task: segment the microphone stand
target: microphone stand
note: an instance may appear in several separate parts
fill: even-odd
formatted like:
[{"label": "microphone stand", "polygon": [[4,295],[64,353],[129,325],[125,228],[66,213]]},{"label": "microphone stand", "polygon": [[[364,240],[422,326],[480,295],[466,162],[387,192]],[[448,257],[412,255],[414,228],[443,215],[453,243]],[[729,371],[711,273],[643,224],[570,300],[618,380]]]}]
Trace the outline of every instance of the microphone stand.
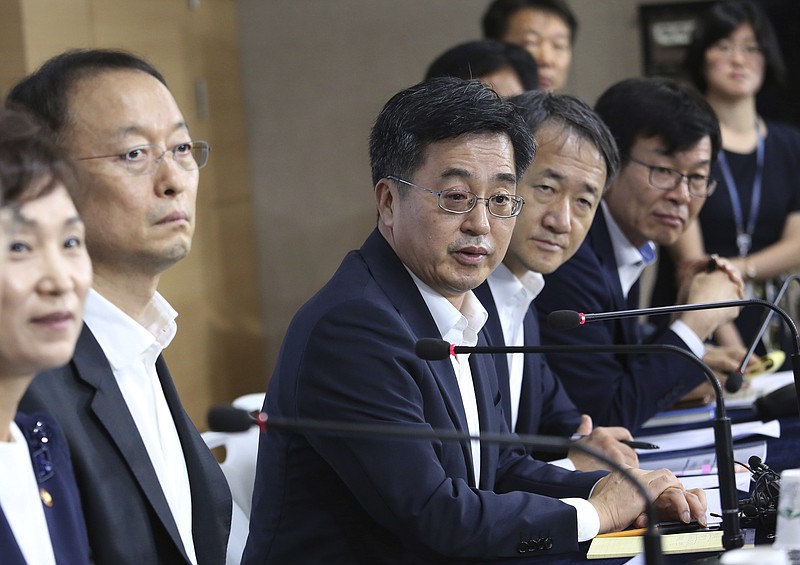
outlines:
[{"label": "microphone stand", "polygon": [[[758,344],[768,327],[771,320],[774,315],[774,311],[770,310],[764,316],[762,323],[738,369],[738,374],[743,376],[750,358],[753,354]],[[776,305],[780,302],[792,281],[800,281],[800,275],[794,274],[787,278],[772,302]]]},{"label": "microphone stand", "polygon": [[[482,432],[476,435],[456,430],[428,429],[410,428],[406,426],[394,424],[367,424],[299,418],[289,418],[259,413],[254,420],[246,413],[252,424],[257,424],[263,434],[270,428],[278,430],[325,435],[351,437],[384,438],[462,441],[478,440],[482,442],[513,445],[527,445],[542,451],[559,452],[571,448],[576,448],[586,454],[598,459],[617,471],[636,488],[645,501],[645,507],[648,523],[646,532],[643,536],[644,555],[647,565],[664,565],[661,549],[660,535],[656,528],[657,514],[647,491],[629,471],[603,454],[566,438],[521,434],[506,434]],[[219,406],[211,409],[218,412],[216,421],[228,419],[218,411],[242,411],[231,406]],[[209,421],[213,413],[209,412]]]},{"label": "microphone stand", "polygon": [[[681,312],[730,307],[739,308],[750,305],[759,305],[771,310],[782,318],[792,334],[794,350],[790,355],[795,387],[795,391],[800,391],[800,336],[793,320],[783,309],[768,301],[760,299],[746,299],[744,300],[667,306],[586,314],[568,310],[559,310],[551,312],[548,316],[548,322],[552,327],[565,330],[570,329],[591,321],[598,321],[650,315],[669,314]],[[800,395],[798,395],[797,402],[800,413]]]},{"label": "microphone stand", "polygon": [[723,530],[723,547],[727,550],[742,547],[744,543],[744,538],[740,528],[737,490],[735,481],[731,426],[731,421],[726,412],[721,385],[712,370],[699,358],[685,349],[669,344],[595,345],[552,345],[530,346],[506,346],[502,347],[482,346],[471,347],[452,345],[443,340],[434,338],[418,339],[416,349],[418,356],[424,359],[440,359],[460,353],[492,354],[505,353],[586,353],[609,352],[633,354],[669,352],[684,356],[700,367],[713,387],[716,398],[715,418],[713,425],[718,471]]}]

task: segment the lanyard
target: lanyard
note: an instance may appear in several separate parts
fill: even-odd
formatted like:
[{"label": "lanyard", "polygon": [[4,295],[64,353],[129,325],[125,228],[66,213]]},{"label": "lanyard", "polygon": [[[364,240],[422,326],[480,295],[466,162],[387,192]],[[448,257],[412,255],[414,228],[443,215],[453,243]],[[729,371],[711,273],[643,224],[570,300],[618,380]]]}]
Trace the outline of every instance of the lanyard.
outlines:
[{"label": "lanyard", "polygon": [[725,157],[724,150],[720,151],[718,161],[725,181],[732,205],[737,234],[736,240],[740,257],[747,256],[752,246],[752,235],[754,231],[760,205],[764,160],[764,142],[757,123],[756,125],[757,143],[756,170],[753,185],[751,202],[746,229],[745,229],[742,209],[738,191],[730,168]]}]

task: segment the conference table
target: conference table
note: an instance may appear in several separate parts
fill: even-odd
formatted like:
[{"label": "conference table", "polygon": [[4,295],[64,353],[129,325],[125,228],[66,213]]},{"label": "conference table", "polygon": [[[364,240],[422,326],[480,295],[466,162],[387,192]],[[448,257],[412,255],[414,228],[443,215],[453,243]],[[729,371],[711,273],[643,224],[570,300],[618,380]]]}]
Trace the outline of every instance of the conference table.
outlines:
[{"label": "conference table", "polygon": [[[765,463],[776,472],[794,468],[800,468],[800,417],[794,417],[780,418],[781,433],[779,438],[767,438],[767,455]],[[566,554],[519,560],[507,560],[495,561],[491,563],[538,563],[550,565],[565,565],[595,563],[599,565],[623,565],[629,561],[631,557],[608,559],[586,559],[586,553],[589,548],[590,542],[581,544],[581,551],[575,554]],[[669,555],[663,557],[665,565],[678,565],[689,564],[706,560],[711,564],[716,553]],[[728,415],[732,423],[757,420],[755,414],[750,408],[745,409],[728,410]],[[771,543],[771,539],[761,530],[755,532],[756,543]],[[678,426],[671,429],[676,431],[693,427],[691,426]],[[740,492],[740,498],[745,497],[747,493]],[[710,422],[701,425],[709,426]]]}]

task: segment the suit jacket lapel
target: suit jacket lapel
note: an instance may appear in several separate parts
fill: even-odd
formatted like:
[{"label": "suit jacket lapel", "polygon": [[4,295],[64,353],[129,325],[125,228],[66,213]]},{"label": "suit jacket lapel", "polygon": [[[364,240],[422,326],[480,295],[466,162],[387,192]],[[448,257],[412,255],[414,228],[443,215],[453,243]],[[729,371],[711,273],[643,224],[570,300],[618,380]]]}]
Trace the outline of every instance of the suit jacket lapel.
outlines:
[{"label": "suit jacket lapel", "polygon": [[[418,339],[428,337],[442,337],[417,287],[403,264],[381,234],[376,229],[366,241],[360,251],[376,282],[390,299],[399,313],[407,322],[411,333]],[[468,426],[460,392],[451,360],[427,361],[438,384],[450,417],[455,428],[459,430],[467,430]],[[461,442],[469,473],[472,474],[471,453],[469,442]]]},{"label": "suit jacket lapel", "polygon": [[[469,361],[472,374],[481,429],[489,432],[508,431],[506,425],[503,430],[498,430],[493,424],[497,418],[493,392],[492,380],[496,378],[495,370],[491,360],[491,356],[480,354],[472,354]],[[492,491],[495,482],[499,448],[498,443],[481,443],[481,478],[479,488]],[[482,331],[479,335],[478,346],[488,345]]]},{"label": "suit jacket lapel", "polygon": [[[220,559],[224,552],[220,551],[217,534],[207,526],[218,519],[214,513],[219,511],[214,493],[209,488],[214,486],[214,475],[218,476],[217,485],[221,488],[228,488],[220,467],[206,446],[181,404],[178,393],[164,359],[160,354],[156,362],[156,370],[182,446],[189,480],[192,500],[192,530],[198,563],[213,562],[213,554],[218,551]],[[227,516],[229,530],[232,505],[230,496],[228,496]]]},{"label": "suit jacket lapel", "polygon": [[[502,327],[496,305],[488,282],[484,283],[474,290],[475,293],[488,313],[489,317],[483,329],[484,336],[489,346],[505,346]],[[511,426],[511,412],[509,374],[509,369],[506,354],[496,354],[492,356],[496,370],[502,405],[507,425]]]},{"label": "suit jacket lapel", "polygon": [[[603,267],[603,275],[612,292],[613,306],[614,310],[625,310],[629,308],[628,303],[623,294],[614,250],[604,213],[600,211],[596,216],[590,231],[589,241]],[[622,330],[623,335],[616,337],[626,343],[637,343],[636,325],[636,317],[617,321]]]},{"label": "suit jacket lapel", "polygon": [[116,446],[161,522],[188,562],[188,560],[177,527],[146,449],[140,435],[130,431],[137,429],[105,355],[89,329],[84,325],[73,359],[78,377],[96,390],[91,405],[91,409]]},{"label": "suit jacket lapel", "polygon": [[[529,431],[539,429],[541,413],[534,413],[533,400],[541,398],[541,391],[531,390],[535,383],[541,383],[542,376],[533,374],[540,371],[540,360],[535,354],[524,354],[523,374],[517,418],[517,429]],[[530,306],[523,319],[524,339],[526,345],[540,345],[541,341],[538,323],[533,305]],[[537,409],[541,409],[541,402],[536,404]]]}]

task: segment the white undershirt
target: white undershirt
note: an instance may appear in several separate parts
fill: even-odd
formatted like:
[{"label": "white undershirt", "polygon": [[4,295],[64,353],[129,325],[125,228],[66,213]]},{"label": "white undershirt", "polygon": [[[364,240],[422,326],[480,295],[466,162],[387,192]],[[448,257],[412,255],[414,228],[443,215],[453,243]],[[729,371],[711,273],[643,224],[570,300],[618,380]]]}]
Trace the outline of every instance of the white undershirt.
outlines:
[{"label": "white undershirt", "polygon": [[87,297],[84,320],[106,355],[118,385],[144,444],[176,524],[191,563],[197,563],[192,531],[192,503],[188,473],[180,440],[155,367],[158,356],[171,342],[177,331],[175,320],[177,313],[159,293],[155,294],[139,322],[133,319],[92,289]]},{"label": "white undershirt", "polygon": [[[37,480],[32,465],[31,458],[26,439],[13,420],[10,427],[12,442],[0,442],[0,505],[24,558],[27,563],[39,565],[55,565],[55,558]],[[54,499],[54,504],[59,504],[58,500]]]}]

